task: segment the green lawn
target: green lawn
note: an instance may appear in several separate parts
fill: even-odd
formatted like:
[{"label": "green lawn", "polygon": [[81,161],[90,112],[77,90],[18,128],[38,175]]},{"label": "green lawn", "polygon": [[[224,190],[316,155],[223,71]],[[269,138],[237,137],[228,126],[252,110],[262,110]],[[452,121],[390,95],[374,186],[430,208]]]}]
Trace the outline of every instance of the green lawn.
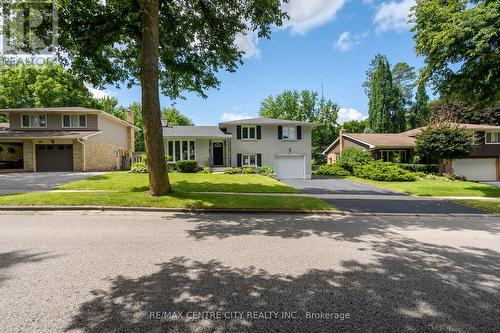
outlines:
[{"label": "green lawn", "polygon": [[494,200],[496,201],[488,200],[453,200],[452,202],[471,207],[494,213],[500,214],[500,200]]},{"label": "green lawn", "polygon": [[[297,193],[298,191],[272,178],[260,175],[236,175],[214,174],[193,174],[171,173],[169,177],[172,187],[175,192],[229,192],[252,193]],[[97,176],[58,187],[58,189],[71,190],[112,190],[136,192],[144,192],[148,190],[148,174],[134,174],[126,172],[116,172]]]},{"label": "green lawn", "polygon": [[320,199],[308,197],[274,196],[244,194],[238,195],[199,193],[191,192],[232,192],[293,193],[297,191],[271,178],[258,175],[221,175],[199,174],[170,174],[173,191],[171,195],[160,197],[148,197],[147,175],[122,172],[117,172],[90,178],[65,185],[57,188],[61,190],[107,190],[111,192],[62,192],[34,193],[0,196],[0,206],[36,206],[40,205],[87,206],[157,207],[168,208],[228,208],[251,209],[265,209],[320,210],[335,210],[335,208]]},{"label": "green lawn", "polygon": [[363,179],[355,177],[348,177],[348,179],[400,192],[422,196],[460,196],[493,197],[500,197],[500,188],[492,185],[466,181],[454,181],[432,180],[418,180],[414,182],[388,182]]}]

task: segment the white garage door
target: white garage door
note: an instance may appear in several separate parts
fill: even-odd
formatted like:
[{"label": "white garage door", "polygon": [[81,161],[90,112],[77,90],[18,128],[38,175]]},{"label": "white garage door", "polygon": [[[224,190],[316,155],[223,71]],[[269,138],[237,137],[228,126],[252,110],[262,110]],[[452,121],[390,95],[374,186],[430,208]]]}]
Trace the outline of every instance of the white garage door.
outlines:
[{"label": "white garage door", "polygon": [[496,158],[477,158],[475,159],[463,159],[453,160],[452,164],[454,175],[464,176],[470,180],[496,180]]},{"label": "white garage door", "polygon": [[275,172],[277,177],[281,179],[305,179],[305,167],[304,156],[292,155],[283,155],[281,156],[275,156]]}]

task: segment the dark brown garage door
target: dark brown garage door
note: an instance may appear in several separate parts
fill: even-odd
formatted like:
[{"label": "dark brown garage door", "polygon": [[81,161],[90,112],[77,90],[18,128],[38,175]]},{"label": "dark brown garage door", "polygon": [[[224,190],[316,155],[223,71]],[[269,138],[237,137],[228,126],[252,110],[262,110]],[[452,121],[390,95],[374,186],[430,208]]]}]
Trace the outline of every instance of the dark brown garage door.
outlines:
[{"label": "dark brown garage door", "polygon": [[37,171],[43,172],[54,171],[73,171],[73,145],[36,145],[36,161]]}]

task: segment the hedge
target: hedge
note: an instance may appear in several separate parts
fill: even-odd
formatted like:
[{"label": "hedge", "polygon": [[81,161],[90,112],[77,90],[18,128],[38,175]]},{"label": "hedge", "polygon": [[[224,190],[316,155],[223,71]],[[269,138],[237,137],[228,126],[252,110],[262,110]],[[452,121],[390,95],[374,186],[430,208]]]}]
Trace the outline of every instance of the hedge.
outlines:
[{"label": "hedge", "polygon": [[315,175],[319,175],[340,176],[349,176],[350,172],[344,169],[337,164],[331,164],[327,165],[323,165],[318,167],[317,170],[313,171],[314,176]]},{"label": "hedge", "polygon": [[401,168],[409,171],[416,172],[422,172],[428,174],[435,174],[439,173],[439,166],[435,164],[396,164]]},{"label": "hedge", "polygon": [[412,172],[401,168],[396,165],[389,162],[383,162],[379,160],[363,165],[359,166],[354,169],[354,175],[358,177],[363,178],[374,180],[383,181],[413,181],[417,180],[417,176]]}]

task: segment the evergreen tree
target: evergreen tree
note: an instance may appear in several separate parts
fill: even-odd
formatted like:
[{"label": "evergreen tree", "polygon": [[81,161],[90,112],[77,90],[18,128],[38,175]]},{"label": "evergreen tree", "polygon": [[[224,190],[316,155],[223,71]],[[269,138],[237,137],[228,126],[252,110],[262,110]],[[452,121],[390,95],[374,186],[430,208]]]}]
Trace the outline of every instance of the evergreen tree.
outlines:
[{"label": "evergreen tree", "polygon": [[426,92],[424,84],[419,84],[417,89],[415,106],[410,110],[409,125],[411,129],[426,125],[429,122],[431,114],[431,110],[429,106],[429,98]]},{"label": "evergreen tree", "polygon": [[406,124],[404,106],[404,98],[402,92],[397,86],[393,84],[392,72],[388,60],[384,55],[377,54],[371,63],[370,68],[367,72],[367,79],[364,84],[365,90],[369,98],[369,125],[372,131],[376,133],[386,133],[401,132],[406,128]]}]

